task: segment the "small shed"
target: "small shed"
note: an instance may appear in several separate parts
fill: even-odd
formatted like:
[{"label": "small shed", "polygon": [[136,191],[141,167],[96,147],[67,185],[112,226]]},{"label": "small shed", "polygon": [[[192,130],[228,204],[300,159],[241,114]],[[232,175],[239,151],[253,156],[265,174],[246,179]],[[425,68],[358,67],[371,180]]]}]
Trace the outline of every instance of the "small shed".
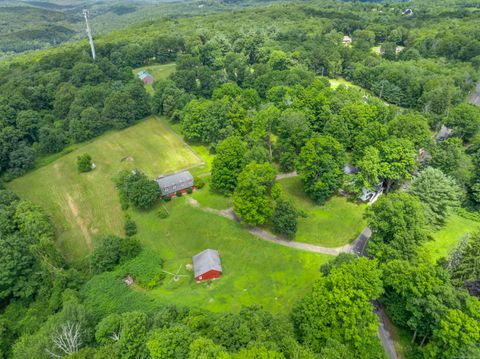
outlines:
[{"label": "small shed", "polygon": [[210,249],[206,249],[193,257],[193,262],[194,276],[197,282],[209,280],[219,279],[222,272],[222,268],[220,259],[219,254],[217,250]]},{"label": "small shed", "polygon": [[346,46],[350,46],[352,43],[352,38],[349,36],[345,35],[342,40],[343,45]]},{"label": "small shed", "polygon": [[185,171],[166,176],[157,177],[156,181],[160,188],[161,194],[163,196],[173,196],[178,191],[185,192],[187,188],[192,188],[194,185],[194,181],[193,177],[189,171]]},{"label": "small shed", "polygon": [[154,80],[153,76],[148,72],[144,70],[142,71],[141,71],[137,74],[140,79],[145,83],[143,84],[153,84]]}]

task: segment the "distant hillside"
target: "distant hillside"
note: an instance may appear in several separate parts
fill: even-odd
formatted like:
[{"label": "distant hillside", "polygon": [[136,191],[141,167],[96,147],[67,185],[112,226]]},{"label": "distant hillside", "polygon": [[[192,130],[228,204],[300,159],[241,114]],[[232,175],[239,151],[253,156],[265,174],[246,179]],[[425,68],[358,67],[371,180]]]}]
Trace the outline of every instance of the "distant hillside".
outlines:
[{"label": "distant hillside", "polygon": [[183,1],[173,0],[129,0],[109,1],[87,0],[43,1],[29,1],[7,0],[0,3],[0,59],[8,55],[55,46],[67,41],[80,39],[85,36],[82,10],[86,6],[90,12],[93,31],[96,35],[123,28],[133,24],[152,20],[159,17],[176,17],[180,15],[196,15],[265,3],[279,1],[271,0],[190,0]]}]

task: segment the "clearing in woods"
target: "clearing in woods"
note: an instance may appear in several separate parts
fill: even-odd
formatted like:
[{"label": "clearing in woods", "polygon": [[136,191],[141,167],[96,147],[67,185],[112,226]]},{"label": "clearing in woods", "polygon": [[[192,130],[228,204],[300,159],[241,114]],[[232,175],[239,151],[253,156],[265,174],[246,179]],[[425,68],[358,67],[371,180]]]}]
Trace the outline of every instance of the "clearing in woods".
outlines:
[{"label": "clearing in woods", "polygon": [[[168,63],[170,64],[155,65],[151,65],[139,68],[133,70],[135,77],[141,71],[146,71],[150,73],[153,77],[155,81],[166,79],[171,74],[175,71],[176,65],[175,63]],[[152,96],[154,92],[153,85],[149,84],[145,84],[145,88]]]},{"label": "clearing in woods", "polygon": [[[191,166],[202,166],[202,161],[181,139],[175,132],[171,130],[165,120],[155,117],[150,117],[127,129],[108,133],[87,144],[80,146],[74,151],[47,165],[11,182],[8,186],[22,197],[42,206],[52,218],[57,234],[60,247],[69,260],[79,259],[88,253],[95,235],[101,233],[110,233],[123,235],[123,226],[124,216],[121,210],[117,191],[114,185],[113,178],[120,170],[138,168],[153,178],[163,173],[176,171]],[[81,174],[77,172],[76,157],[84,153],[89,153],[97,167],[93,172]]]}]

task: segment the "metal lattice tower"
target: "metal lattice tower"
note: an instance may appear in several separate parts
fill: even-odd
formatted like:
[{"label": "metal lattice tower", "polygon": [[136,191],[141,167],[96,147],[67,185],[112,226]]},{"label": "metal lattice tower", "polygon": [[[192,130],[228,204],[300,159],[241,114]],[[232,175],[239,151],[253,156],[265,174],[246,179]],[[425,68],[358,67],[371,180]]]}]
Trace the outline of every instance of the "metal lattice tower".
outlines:
[{"label": "metal lattice tower", "polygon": [[92,33],[89,23],[88,19],[89,11],[86,9],[84,9],[83,12],[86,24],[86,31],[88,36],[91,49],[92,55],[93,60],[95,60],[96,56]]}]

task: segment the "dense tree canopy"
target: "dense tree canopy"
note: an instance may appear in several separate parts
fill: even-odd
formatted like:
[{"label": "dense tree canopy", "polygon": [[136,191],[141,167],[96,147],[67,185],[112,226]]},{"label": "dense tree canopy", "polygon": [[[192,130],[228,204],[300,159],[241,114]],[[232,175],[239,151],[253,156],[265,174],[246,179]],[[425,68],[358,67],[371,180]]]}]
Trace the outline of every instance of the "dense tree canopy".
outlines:
[{"label": "dense tree canopy", "polygon": [[298,159],[297,168],[303,182],[305,191],[308,194],[317,202],[322,203],[326,201],[343,183],[345,159],[345,155],[343,147],[335,138],[328,136],[310,139],[302,149]]},{"label": "dense tree canopy", "polygon": [[235,213],[246,223],[254,225],[262,224],[269,220],[273,212],[274,206],[272,195],[272,191],[275,180],[275,170],[272,165],[268,163],[260,164],[251,161],[238,176],[238,183],[234,193],[234,199],[233,201]]}]

